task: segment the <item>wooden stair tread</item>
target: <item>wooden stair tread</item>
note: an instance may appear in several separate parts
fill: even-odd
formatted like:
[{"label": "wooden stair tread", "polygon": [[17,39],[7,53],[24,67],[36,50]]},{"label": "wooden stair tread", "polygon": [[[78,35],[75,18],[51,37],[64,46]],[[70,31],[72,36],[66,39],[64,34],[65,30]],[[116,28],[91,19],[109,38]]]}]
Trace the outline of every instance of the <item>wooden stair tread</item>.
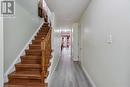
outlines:
[{"label": "wooden stair tread", "polygon": [[31,41],[37,42],[41,42],[41,40],[33,40]]},{"label": "wooden stair tread", "polygon": [[40,49],[27,49],[24,51],[43,51]]},{"label": "wooden stair tread", "polygon": [[41,59],[41,56],[36,56],[28,55],[24,55],[26,56],[21,56],[21,58],[28,59],[32,59],[30,60],[35,59]]},{"label": "wooden stair tread", "polygon": [[41,64],[41,60],[26,60],[24,59],[20,61],[22,62],[20,63],[25,64]]},{"label": "wooden stair tread", "polygon": [[35,68],[40,68],[41,67],[40,64],[25,64],[20,63],[16,64],[16,67],[24,67],[22,68],[26,67],[24,68],[28,67],[32,68],[30,67]]},{"label": "wooden stair tread", "polygon": [[28,81],[30,82],[26,82],[25,84],[15,84],[7,83],[3,84],[6,85],[3,87],[45,87],[45,84],[42,84],[35,82]]},{"label": "wooden stair tread", "polygon": [[29,50],[25,50],[26,54],[26,55],[30,55],[41,56],[42,54],[42,50],[40,49],[27,49]]},{"label": "wooden stair tread", "polygon": [[41,48],[41,45],[35,44],[29,44],[29,46],[38,46],[39,47],[40,46]]},{"label": "wooden stair tread", "polygon": [[41,85],[33,85],[35,84],[28,86],[30,85],[6,85],[3,87],[44,87],[44,84],[43,86]]},{"label": "wooden stair tread", "polygon": [[42,38],[35,38],[35,40],[42,40]]},{"label": "wooden stair tread", "polygon": [[40,64],[41,66],[41,56],[21,56],[21,63],[24,64]]},{"label": "wooden stair tread", "polygon": [[37,50],[35,49],[41,49],[41,45],[39,44],[29,44],[29,50],[33,49]]},{"label": "wooden stair tread", "polygon": [[41,79],[41,76],[39,71],[31,71],[33,72],[27,71],[17,71],[19,72],[16,71],[14,72],[12,72],[9,76],[9,78],[19,78],[23,79],[21,78],[26,79]]},{"label": "wooden stair tread", "polygon": [[41,38],[41,40],[37,39],[39,40],[35,39],[37,40],[32,40],[32,43],[33,45],[36,44],[40,45],[42,40]]}]

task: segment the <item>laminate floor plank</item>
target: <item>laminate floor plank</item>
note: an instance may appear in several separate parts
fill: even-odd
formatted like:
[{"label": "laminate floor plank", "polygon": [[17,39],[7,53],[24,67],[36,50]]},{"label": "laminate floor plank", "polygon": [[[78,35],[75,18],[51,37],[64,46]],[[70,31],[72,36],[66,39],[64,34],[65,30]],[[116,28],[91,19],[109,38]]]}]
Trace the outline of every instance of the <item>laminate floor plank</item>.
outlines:
[{"label": "laminate floor plank", "polygon": [[58,66],[54,72],[49,82],[49,87],[92,87],[89,81],[85,75],[81,67],[80,68],[80,63],[78,62],[73,62],[71,58],[71,52],[70,48],[63,48],[62,53],[62,58],[61,58]]}]

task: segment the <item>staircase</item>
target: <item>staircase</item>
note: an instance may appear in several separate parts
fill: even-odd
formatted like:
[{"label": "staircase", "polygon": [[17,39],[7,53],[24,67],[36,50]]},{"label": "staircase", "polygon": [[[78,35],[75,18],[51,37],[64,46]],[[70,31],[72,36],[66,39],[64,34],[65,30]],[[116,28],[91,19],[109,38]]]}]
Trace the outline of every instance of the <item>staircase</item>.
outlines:
[{"label": "staircase", "polygon": [[25,50],[25,55],[23,56],[21,56],[21,62],[15,65],[15,71],[9,74],[8,77],[9,81],[6,83],[5,83],[4,87],[47,87],[47,83],[45,83],[45,80],[48,75],[48,73],[47,68],[48,68],[50,64],[49,65],[49,61],[51,57],[51,26],[50,28],[49,23],[44,23],[43,25],[37,34],[34,38],[36,39],[32,40],[32,44],[29,44],[29,49]]}]

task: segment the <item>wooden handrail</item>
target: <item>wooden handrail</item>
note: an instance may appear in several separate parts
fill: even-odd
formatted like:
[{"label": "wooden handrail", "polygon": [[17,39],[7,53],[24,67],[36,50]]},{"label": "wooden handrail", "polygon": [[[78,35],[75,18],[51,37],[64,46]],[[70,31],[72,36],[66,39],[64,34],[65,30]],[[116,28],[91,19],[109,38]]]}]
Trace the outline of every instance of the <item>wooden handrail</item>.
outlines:
[{"label": "wooden handrail", "polygon": [[51,51],[51,28],[50,28],[47,34],[44,38],[42,38],[41,46],[42,52],[41,65],[42,69],[41,67],[41,83],[44,84],[44,77],[48,74],[47,70],[49,65],[49,61],[51,56],[52,49]]}]

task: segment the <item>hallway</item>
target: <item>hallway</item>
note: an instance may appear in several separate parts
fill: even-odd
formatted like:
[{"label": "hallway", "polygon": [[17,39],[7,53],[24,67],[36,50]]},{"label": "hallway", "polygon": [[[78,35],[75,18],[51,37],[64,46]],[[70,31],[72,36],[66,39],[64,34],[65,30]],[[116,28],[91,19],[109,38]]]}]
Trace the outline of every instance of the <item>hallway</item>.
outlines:
[{"label": "hallway", "polygon": [[62,53],[62,58],[61,58],[58,66],[54,72],[51,79],[49,83],[49,87],[91,87],[91,85],[89,83],[78,62],[73,62],[71,59],[71,52],[70,48],[63,48]]}]

